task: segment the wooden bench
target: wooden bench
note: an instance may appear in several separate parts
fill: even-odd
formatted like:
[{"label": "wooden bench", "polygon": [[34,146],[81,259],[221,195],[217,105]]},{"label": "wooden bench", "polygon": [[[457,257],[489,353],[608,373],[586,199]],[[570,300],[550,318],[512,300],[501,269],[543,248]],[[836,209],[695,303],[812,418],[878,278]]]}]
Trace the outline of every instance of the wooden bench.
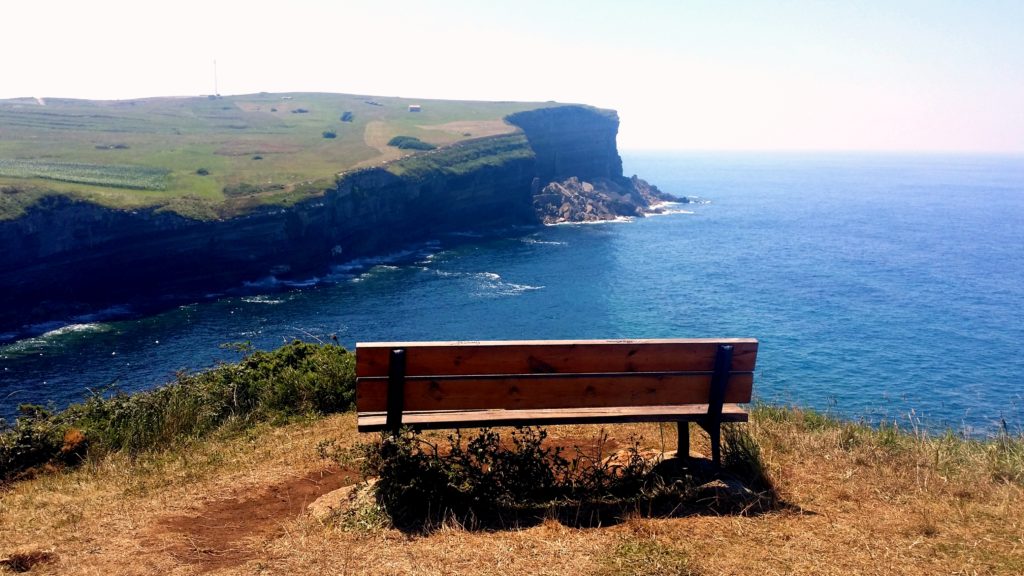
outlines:
[{"label": "wooden bench", "polygon": [[695,422],[707,431],[711,441],[713,463],[720,463],[720,423],[748,421],[748,412],[739,404],[750,403],[758,341],[754,339],[674,339],[668,340],[506,341],[454,342],[378,342],[357,344],[357,403],[359,432],[397,430],[404,425],[416,429],[462,428],[567,424],[641,422],[678,422],[678,455],[689,455],[689,422]]}]

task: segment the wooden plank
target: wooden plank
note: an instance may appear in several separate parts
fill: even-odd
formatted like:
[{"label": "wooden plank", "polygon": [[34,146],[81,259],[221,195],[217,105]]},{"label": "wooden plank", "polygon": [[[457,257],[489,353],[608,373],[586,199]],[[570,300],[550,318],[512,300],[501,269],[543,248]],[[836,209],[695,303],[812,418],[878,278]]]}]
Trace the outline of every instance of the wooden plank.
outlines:
[{"label": "wooden plank", "polygon": [[[402,423],[416,429],[433,429],[572,424],[699,421],[706,417],[708,406],[704,405],[634,407],[622,408],[581,408],[570,410],[495,410],[407,412]],[[358,430],[363,433],[384,430],[386,417],[383,411],[358,415]],[[749,414],[741,407],[734,404],[723,405],[721,421],[726,422],[746,422]]]},{"label": "wooden plank", "polygon": [[357,343],[357,375],[361,377],[387,376],[388,352],[395,348],[407,349],[407,375],[414,376],[509,374],[577,373],[707,371],[713,370],[717,346],[724,343],[734,345],[733,371],[752,372],[755,366],[758,343],[756,339],[731,339],[619,340],[549,341],[417,342]]},{"label": "wooden plank", "polygon": [[[403,404],[407,411],[490,409],[538,409],[662,405],[708,404],[712,375],[708,373],[626,373],[620,374],[509,375],[485,377],[406,377]],[[360,413],[387,410],[388,378],[375,377],[357,379],[357,408]],[[754,375],[741,372],[730,377],[724,401],[732,403],[750,403]]]}]

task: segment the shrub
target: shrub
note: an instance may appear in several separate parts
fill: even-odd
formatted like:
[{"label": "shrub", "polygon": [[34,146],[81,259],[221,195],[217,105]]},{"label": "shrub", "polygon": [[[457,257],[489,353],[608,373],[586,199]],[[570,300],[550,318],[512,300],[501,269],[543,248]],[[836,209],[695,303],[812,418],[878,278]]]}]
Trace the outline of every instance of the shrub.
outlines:
[{"label": "shrub", "polygon": [[340,120],[344,122],[352,122],[354,119],[354,114],[350,111],[346,111],[341,115]]},{"label": "shrub", "polygon": [[436,149],[435,145],[422,141],[415,137],[407,136],[395,136],[386,144],[400,149],[429,150]]},{"label": "shrub", "polygon": [[334,130],[327,130],[322,132],[322,134],[323,138],[328,139],[332,139],[336,138],[337,134]]},{"label": "shrub", "polygon": [[244,346],[245,355],[239,363],[220,365],[212,369],[194,374],[180,373],[174,382],[156,389],[131,395],[100,390],[84,401],[55,414],[34,406],[24,407],[14,426],[0,428],[0,482],[31,468],[51,462],[76,463],[87,442],[89,456],[118,450],[134,454],[144,451],[169,447],[183,440],[201,437],[226,426],[242,429],[258,422],[286,420],[296,416],[350,410],[354,401],[354,357],[340,346],[311,344],[296,341],[270,352],[252,351]]},{"label": "shrub", "polygon": [[541,428],[516,428],[508,442],[503,443],[498,433],[488,429],[481,430],[478,435],[464,440],[458,431],[448,437],[445,446],[432,445],[415,432],[383,433],[378,443],[360,445],[356,451],[366,477],[377,477],[376,499],[397,527],[417,529],[432,528],[451,518],[484,524],[521,513],[530,514],[558,502],[594,502],[606,499],[637,497],[643,486],[651,485],[654,462],[641,458],[637,441],[628,450],[630,465],[620,466],[598,454],[578,453],[571,461],[563,457],[561,448],[543,445],[548,433]]},{"label": "shrub", "polygon": [[40,406],[32,405],[21,405],[14,425],[0,435],[0,481],[7,479],[27,469],[48,463],[59,455],[65,427],[53,419],[51,413]]},{"label": "shrub", "polygon": [[297,108],[291,111],[294,114],[302,114],[309,113],[309,110],[304,108]]},{"label": "shrub", "polygon": [[208,169],[204,168],[200,168],[196,170],[196,174],[202,176],[210,175]]}]

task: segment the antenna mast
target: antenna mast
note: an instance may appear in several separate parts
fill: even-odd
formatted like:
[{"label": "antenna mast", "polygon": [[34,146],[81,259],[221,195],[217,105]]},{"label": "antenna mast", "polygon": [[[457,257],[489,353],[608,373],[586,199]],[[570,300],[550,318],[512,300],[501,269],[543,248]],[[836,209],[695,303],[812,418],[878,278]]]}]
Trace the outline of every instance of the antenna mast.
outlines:
[{"label": "antenna mast", "polygon": [[214,95],[219,96],[218,84],[217,71],[217,62],[215,58],[213,62],[214,74]]}]

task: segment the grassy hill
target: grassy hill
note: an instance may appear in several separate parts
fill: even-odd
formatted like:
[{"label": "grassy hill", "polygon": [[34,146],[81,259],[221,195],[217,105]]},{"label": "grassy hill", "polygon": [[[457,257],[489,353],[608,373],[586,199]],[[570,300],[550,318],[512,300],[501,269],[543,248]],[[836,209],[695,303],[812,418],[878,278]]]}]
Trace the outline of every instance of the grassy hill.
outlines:
[{"label": "grassy hill", "polygon": [[[0,101],[0,219],[14,218],[45,194],[59,193],[117,208],[163,207],[188,216],[207,217],[230,215],[233,199],[247,197],[245,204],[288,204],[321,192],[342,171],[381,164],[416,152],[387,145],[394,136],[410,136],[436,146],[516,131],[502,119],[510,113],[552,105],[547,103],[448,101],[318,93],[260,94],[234,96],[166,98],[114,101],[26,98]],[[410,112],[409,105],[420,105],[419,112]]]}]

